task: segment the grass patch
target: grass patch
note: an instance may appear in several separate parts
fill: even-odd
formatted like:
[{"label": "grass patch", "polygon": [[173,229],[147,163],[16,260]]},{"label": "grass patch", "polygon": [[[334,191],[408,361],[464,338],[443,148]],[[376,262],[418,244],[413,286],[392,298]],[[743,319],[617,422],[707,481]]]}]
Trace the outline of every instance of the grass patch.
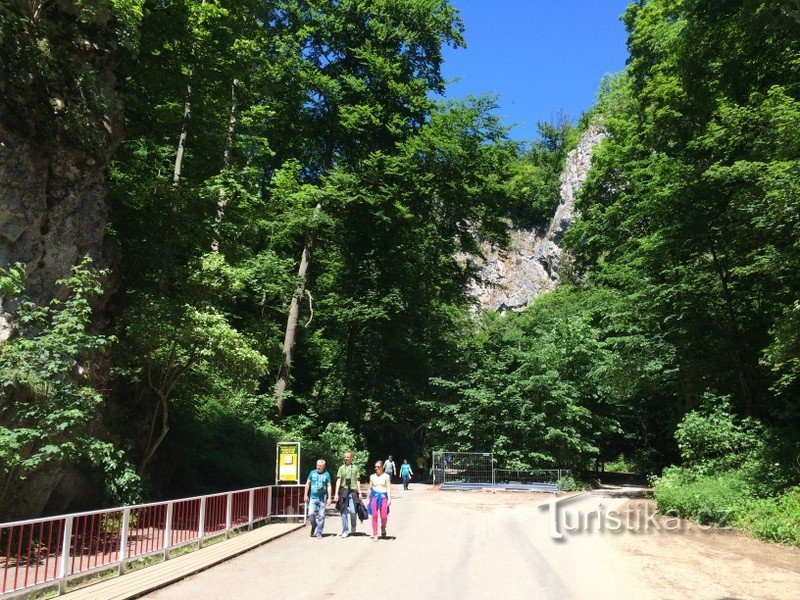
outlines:
[{"label": "grass patch", "polygon": [[129,561],[126,565],[126,572],[132,572],[160,563],[164,561],[164,554],[159,552],[159,553],[136,559]]},{"label": "grass patch", "polygon": [[68,580],[67,591],[71,591],[101,582],[118,576],[118,568],[116,565],[100,571],[92,573],[88,575]]},{"label": "grass patch", "polygon": [[169,557],[170,559],[179,557],[190,553],[195,551],[199,549],[199,542],[193,542],[191,543],[185,544],[177,547],[169,551]]},{"label": "grass patch", "polygon": [[58,586],[56,583],[54,586],[38,589],[21,597],[25,600],[46,600],[60,596]]}]

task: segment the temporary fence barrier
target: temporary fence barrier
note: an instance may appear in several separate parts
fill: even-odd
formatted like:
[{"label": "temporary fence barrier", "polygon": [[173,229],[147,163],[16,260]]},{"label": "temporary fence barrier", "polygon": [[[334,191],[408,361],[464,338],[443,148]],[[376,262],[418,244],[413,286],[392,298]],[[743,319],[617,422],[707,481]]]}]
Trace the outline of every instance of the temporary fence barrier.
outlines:
[{"label": "temporary fence barrier", "polygon": [[432,457],[432,477],[434,485],[438,485],[443,489],[459,489],[463,490],[487,488],[553,492],[560,490],[561,479],[571,472],[566,469],[517,469],[495,468],[493,453],[442,451],[434,451]]},{"label": "temporary fence barrier", "polygon": [[199,549],[208,538],[222,536],[229,537],[233,531],[254,526],[274,518],[299,518],[305,520],[303,485],[273,485],[182,499],[0,524],[0,595],[58,584],[59,592],[65,594],[69,580],[114,568],[118,574],[124,573],[130,561],[161,554],[165,560],[170,558],[170,551],[195,543]]},{"label": "temporary fence barrier", "polygon": [[482,453],[476,452],[434,451],[432,458],[434,484],[445,485],[454,483],[467,484],[492,482],[494,466],[493,456],[491,452]]}]

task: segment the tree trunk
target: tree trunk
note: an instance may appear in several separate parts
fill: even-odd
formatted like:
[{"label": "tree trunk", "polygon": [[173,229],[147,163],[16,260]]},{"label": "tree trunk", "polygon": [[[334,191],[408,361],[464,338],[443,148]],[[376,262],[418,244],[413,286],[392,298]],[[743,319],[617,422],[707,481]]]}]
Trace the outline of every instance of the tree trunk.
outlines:
[{"label": "tree trunk", "polygon": [[[298,283],[292,298],[285,333],[282,355],[283,360],[279,372],[275,389],[275,403],[279,418],[283,416],[283,410],[284,406],[283,393],[288,389],[299,314],[300,303],[305,292],[307,281],[307,273],[311,260],[311,256],[317,233],[316,227],[312,227],[311,231],[308,233],[301,257],[300,266],[298,270]],[[332,133],[328,140],[326,152],[322,164],[323,173],[328,172],[332,164],[335,145],[335,137]],[[322,204],[317,202],[312,217],[312,222],[316,221],[322,209]]]},{"label": "tree trunk", "polygon": [[[156,451],[165,438],[169,430],[168,398],[164,394],[159,393],[159,400],[154,411],[151,426],[150,437],[148,441],[144,455],[137,469],[137,474],[141,476],[144,472],[147,465],[154,455]],[[153,442],[153,437],[155,430],[155,425],[159,410],[161,411],[161,429],[157,438]]]},{"label": "tree trunk", "polygon": [[[279,416],[282,416],[284,407],[283,394],[288,388],[296,336],[297,325],[299,320],[300,303],[305,292],[308,277],[307,273],[311,260],[311,256],[317,232],[315,229],[309,232],[304,246],[298,271],[298,279],[297,286],[292,298],[285,331],[282,354],[282,361],[275,388],[275,403]],[[318,215],[322,208],[321,204],[317,204],[314,211],[314,217]]]},{"label": "tree trunk", "polygon": [[[148,366],[147,373],[147,381],[149,386],[156,392],[158,399],[152,415],[150,430],[144,453],[137,470],[137,474],[141,476],[144,472],[147,465],[166,436],[169,430],[169,392],[162,389],[163,381],[157,385],[153,380],[152,370],[152,366]],[[157,417],[159,412],[161,412],[161,429],[158,436],[154,441]],[[170,356],[174,356],[174,346]]]},{"label": "tree trunk", "polygon": [[[174,187],[179,187],[186,141],[188,137],[188,124],[191,117],[192,83],[194,68],[190,67],[188,76],[187,88],[184,105],[184,110],[182,123],[176,155],[172,181]],[[177,212],[177,206],[173,201],[173,212]]]},{"label": "tree trunk", "polygon": [[[223,169],[226,173],[230,168],[230,157],[237,118],[237,110],[238,102],[236,92],[236,87],[238,84],[238,80],[234,79],[231,88],[231,104],[228,127],[226,142],[223,154]],[[217,205],[217,212],[214,223],[213,230],[214,236],[212,240],[211,247],[211,252],[218,252],[219,248],[220,226],[224,218],[226,206],[229,200],[225,189],[221,190]]]},{"label": "tree trunk", "polygon": [[724,339],[726,337],[723,333],[723,342],[726,346],[736,369],[742,396],[745,403],[745,408],[748,415],[753,415],[754,403],[751,388],[738,346],[740,342],[739,327],[733,300],[728,286],[729,276],[728,272],[720,262],[713,240],[709,239],[709,247],[715,272],[720,282],[724,302],[729,322],[728,340]]},{"label": "tree trunk", "polygon": [[[191,117],[192,83],[194,68],[189,68],[181,129],[177,148],[172,180],[173,193],[171,201],[172,223],[177,219],[178,209],[178,202],[177,191],[180,185],[180,181],[186,142],[188,138],[188,125]],[[162,250],[162,272],[159,282],[159,288],[162,293],[166,292],[170,284],[173,259],[172,244],[173,232],[169,223],[164,229],[164,238]]]}]

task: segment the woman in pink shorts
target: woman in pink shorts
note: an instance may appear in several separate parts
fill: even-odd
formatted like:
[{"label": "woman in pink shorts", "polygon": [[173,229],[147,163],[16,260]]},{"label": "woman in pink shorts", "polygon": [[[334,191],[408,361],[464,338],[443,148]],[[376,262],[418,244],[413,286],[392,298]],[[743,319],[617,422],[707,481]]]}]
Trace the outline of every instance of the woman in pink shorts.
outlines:
[{"label": "woman in pink shorts", "polygon": [[378,516],[380,513],[381,523],[381,536],[385,537],[389,506],[391,505],[391,485],[390,476],[384,472],[382,461],[377,461],[374,467],[376,472],[370,475],[369,484],[369,512],[371,516],[373,534],[372,541],[378,541]]}]

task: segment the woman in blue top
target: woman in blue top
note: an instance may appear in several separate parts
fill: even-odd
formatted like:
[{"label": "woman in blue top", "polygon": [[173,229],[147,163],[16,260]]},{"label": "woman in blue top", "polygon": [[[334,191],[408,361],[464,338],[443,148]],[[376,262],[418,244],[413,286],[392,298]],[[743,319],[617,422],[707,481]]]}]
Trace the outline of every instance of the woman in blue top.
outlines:
[{"label": "woman in blue top", "polygon": [[404,459],[403,463],[400,468],[400,475],[402,479],[404,490],[408,490],[408,486],[410,479],[413,474],[411,467],[407,459]]}]

